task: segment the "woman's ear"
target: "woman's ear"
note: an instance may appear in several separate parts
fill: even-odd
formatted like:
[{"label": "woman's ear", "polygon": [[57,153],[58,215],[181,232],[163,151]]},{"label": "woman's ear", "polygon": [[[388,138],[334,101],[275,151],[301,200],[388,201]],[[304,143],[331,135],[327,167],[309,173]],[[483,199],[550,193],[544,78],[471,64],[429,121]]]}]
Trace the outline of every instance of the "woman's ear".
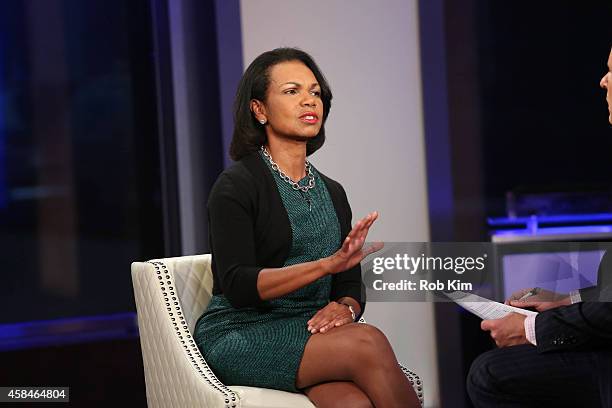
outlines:
[{"label": "woman's ear", "polygon": [[265,124],[267,122],[267,118],[265,110],[265,107],[262,102],[256,99],[252,99],[250,103],[250,109],[254,116],[256,120],[260,122],[261,124]]}]

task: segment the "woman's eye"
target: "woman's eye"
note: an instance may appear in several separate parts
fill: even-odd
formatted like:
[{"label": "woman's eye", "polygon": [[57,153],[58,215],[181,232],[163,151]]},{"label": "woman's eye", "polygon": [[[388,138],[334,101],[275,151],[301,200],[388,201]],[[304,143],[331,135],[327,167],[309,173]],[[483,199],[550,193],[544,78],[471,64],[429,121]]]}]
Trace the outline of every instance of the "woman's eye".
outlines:
[{"label": "woman's eye", "polygon": [[317,96],[317,97],[321,95],[321,92],[319,91],[312,91],[312,93],[311,91],[312,95]]},{"label": "woman's eye", "polygon": [[294,89],[289,89],[285,91],[285,94],[288,94],[293,95],[297,93],[298,92]]}]

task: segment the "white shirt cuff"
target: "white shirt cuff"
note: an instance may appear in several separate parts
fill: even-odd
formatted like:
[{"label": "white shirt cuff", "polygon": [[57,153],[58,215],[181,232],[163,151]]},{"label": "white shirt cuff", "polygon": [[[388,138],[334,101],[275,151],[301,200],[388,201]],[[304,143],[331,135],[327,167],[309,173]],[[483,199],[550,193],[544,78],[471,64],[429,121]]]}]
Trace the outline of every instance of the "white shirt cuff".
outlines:
[{"label": "white shirt cuff", "polygon": [[570,291],[569,293],[571,304],[579,303],[582,302],[581,296],[579,290],[572,290],[574,291]]},{"label": "white shirt cuff", "polygon": [[535,325],[536,315],[528,315],[524,321],[525,332],[527,340],[533,345],[537,347],[537,343],[535,331]]}]

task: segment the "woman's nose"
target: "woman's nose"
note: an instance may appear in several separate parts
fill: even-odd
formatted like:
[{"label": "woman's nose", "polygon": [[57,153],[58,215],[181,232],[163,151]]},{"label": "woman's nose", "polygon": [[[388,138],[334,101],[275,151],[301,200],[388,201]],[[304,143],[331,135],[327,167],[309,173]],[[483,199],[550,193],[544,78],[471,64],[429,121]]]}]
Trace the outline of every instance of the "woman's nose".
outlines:
[{"label": "woman's nose", "polygon": [[608,81],[611,74],[608,72],[607,74],[603,76],[600,82],[600,87],[604,89],[607,89],[608,87]]},{"label": "woman's nose", "polygon": [[309,106],[314,107],[316,104],[315,97],[309,93],[308,94],[302,101],[302,104],[306,106]]}]

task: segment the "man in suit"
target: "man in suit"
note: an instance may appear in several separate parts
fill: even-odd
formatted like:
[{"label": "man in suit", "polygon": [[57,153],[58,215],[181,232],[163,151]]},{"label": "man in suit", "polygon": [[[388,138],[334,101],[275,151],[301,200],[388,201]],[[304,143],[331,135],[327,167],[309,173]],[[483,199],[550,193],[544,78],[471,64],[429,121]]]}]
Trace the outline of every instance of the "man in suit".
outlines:
[{"label": "man in suit", "polygon": [[[584,407],[612,407],[612,283],[612,253],[605,253],[599,267],[598,286],[563,297],[553,297],[551,292],[542,291],[521,301],[512,298],[510,305],[522,307],[534,307],[540,312],[537,316],[529,317],[513,313],[501,319],[482,321],[481,328],[489,332],[499,348],[482,354],[472,364],[467,380],[467,389],[475,407],[557,407],[561,406]],[[612,123],[612,49],[608,58],[608,71],[599,84],[606,92],[610,123]]]}]

